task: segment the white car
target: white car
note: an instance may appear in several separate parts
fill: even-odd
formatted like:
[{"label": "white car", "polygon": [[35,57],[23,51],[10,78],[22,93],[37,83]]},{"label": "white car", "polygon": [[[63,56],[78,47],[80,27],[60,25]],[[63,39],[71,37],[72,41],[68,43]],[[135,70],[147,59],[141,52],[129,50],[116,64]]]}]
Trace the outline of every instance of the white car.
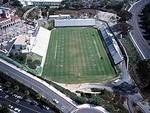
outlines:
[{"label": "white car", "polygon": [[13,110],[19,113],[21,110],[18,108],[16,108]]},{"label": "white car", "polygon": [[47,110],[51,109],[50,108],[46,106],[43,105],[43,108]]},{"label": "white car", "polygon": [[9,108],[12,109],[13,109],[13,106],[12,105],[8,105]]},{"label": "white car", "polygon": [[56,99],[53,99],[53,102],[57,104],[60,102]]},{"label": "white car", "polygon": [[4,91],[1,89],[0,87],[0,91]]}]

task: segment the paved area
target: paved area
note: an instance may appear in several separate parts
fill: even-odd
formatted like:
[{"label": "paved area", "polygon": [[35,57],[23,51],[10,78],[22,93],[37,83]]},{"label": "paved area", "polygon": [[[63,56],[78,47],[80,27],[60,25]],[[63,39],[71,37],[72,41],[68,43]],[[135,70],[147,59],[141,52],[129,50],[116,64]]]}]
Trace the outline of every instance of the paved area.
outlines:
[{"label": "paved area", "polygon": [[100,111],[100,110],[89,108],[82,108],[84,109],[80,109],[73,113],[105,113]]},{"label": "paved area", "polygon": [[7,104],[13,106],[10,108],[9,106],[9,109],[11,109],[11,111],[14,111],[15,108],[17,108],[21,110],[20,113],[56,113],[50,109],[48,110],[45,109],[40,107],[41,106],[31,104],[31,103],[24,100],[21,100],[14,97],[13,94],[10,94],[3,91],[0,91],[0,104]]},{"label": "paved area", "polygon": [[140,19],[139,19],[138,15],[144,7],[144,6],[150,2],[150,0],[141,0],[137,2],[133,4],[133,5],[129,10],[133,15],[131,20],[129,22],[133,27],[133,29],[130,34],[131,36],[131,40],[137,49],[143,59],[149,59],[150,57],[150,45],[149,47],[148,43],[144,38],[141,30],[139,26],[139,24],[138,24]]}]

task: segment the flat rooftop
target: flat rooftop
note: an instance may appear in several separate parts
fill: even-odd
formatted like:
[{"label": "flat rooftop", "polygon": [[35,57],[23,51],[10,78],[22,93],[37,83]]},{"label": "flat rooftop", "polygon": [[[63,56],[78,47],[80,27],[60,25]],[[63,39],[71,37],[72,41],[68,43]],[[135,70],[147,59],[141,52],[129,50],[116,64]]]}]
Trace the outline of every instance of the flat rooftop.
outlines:
[{"label": "flat rooftop", "polygon": [[44,56],[46,56],[48,46],[49,42],[50,35],[50,31],[42,27],[40,27],[37,35],[33,43],[33,46],[31,51],[36,54],[43,57]]},{"label": "flat rooftop", "polygon": [[15,43],[13,44],[18,45],[25,45],[26,43],[26,36],[24,35],[19,35],[21,36],[17,36],[16,39]]}]

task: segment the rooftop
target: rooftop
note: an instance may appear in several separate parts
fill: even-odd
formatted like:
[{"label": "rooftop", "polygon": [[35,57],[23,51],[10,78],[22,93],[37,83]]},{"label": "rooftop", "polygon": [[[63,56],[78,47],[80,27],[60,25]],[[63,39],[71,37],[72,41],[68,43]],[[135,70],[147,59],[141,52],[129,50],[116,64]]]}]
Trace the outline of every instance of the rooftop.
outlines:
[{"label": "rooftop", "polygon": [[26,43],[26,36],[25,35],[21,35],[17,37],[15,43],[13,44],[18,45],[25,45]]},{"label": "rooftop", "polygon": [[46,56],[47,49],[49,41],[50,35],[50,31],[42,27],[40,27],[39,31],[34,41],[33,39],[31,43],[33,43],[33,46],[31,51],[36,54],[43,57],[44,56]]}]

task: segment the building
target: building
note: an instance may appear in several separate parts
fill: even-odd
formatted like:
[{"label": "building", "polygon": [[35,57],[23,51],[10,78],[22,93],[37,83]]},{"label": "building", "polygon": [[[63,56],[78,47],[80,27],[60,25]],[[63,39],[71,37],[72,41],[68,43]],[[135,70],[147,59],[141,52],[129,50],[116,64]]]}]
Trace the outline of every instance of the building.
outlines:
[{"label": "building", "polygon": [[8,8],[4,7],[0,7],[0,29],[3,29],[10,26],[15,24],[21,21],[21,19],[16,15],[15,14],[15,10]]},{"label": "building", "polygon": [[59,7],[62,0],[19,0],[22,4],[23,5],[25,6],[30,5],[36,5],[34,6],[41,5],[46,5],[50,6],[54,8],[58,8]]},{"label": "building", "polygon": [[11,53],[16,54],[25,53],[23,52],[27,51],[27,37],[25,35],[21,35],[17,37],[16,38],[16,39],[14,43],[12,48]]}]

